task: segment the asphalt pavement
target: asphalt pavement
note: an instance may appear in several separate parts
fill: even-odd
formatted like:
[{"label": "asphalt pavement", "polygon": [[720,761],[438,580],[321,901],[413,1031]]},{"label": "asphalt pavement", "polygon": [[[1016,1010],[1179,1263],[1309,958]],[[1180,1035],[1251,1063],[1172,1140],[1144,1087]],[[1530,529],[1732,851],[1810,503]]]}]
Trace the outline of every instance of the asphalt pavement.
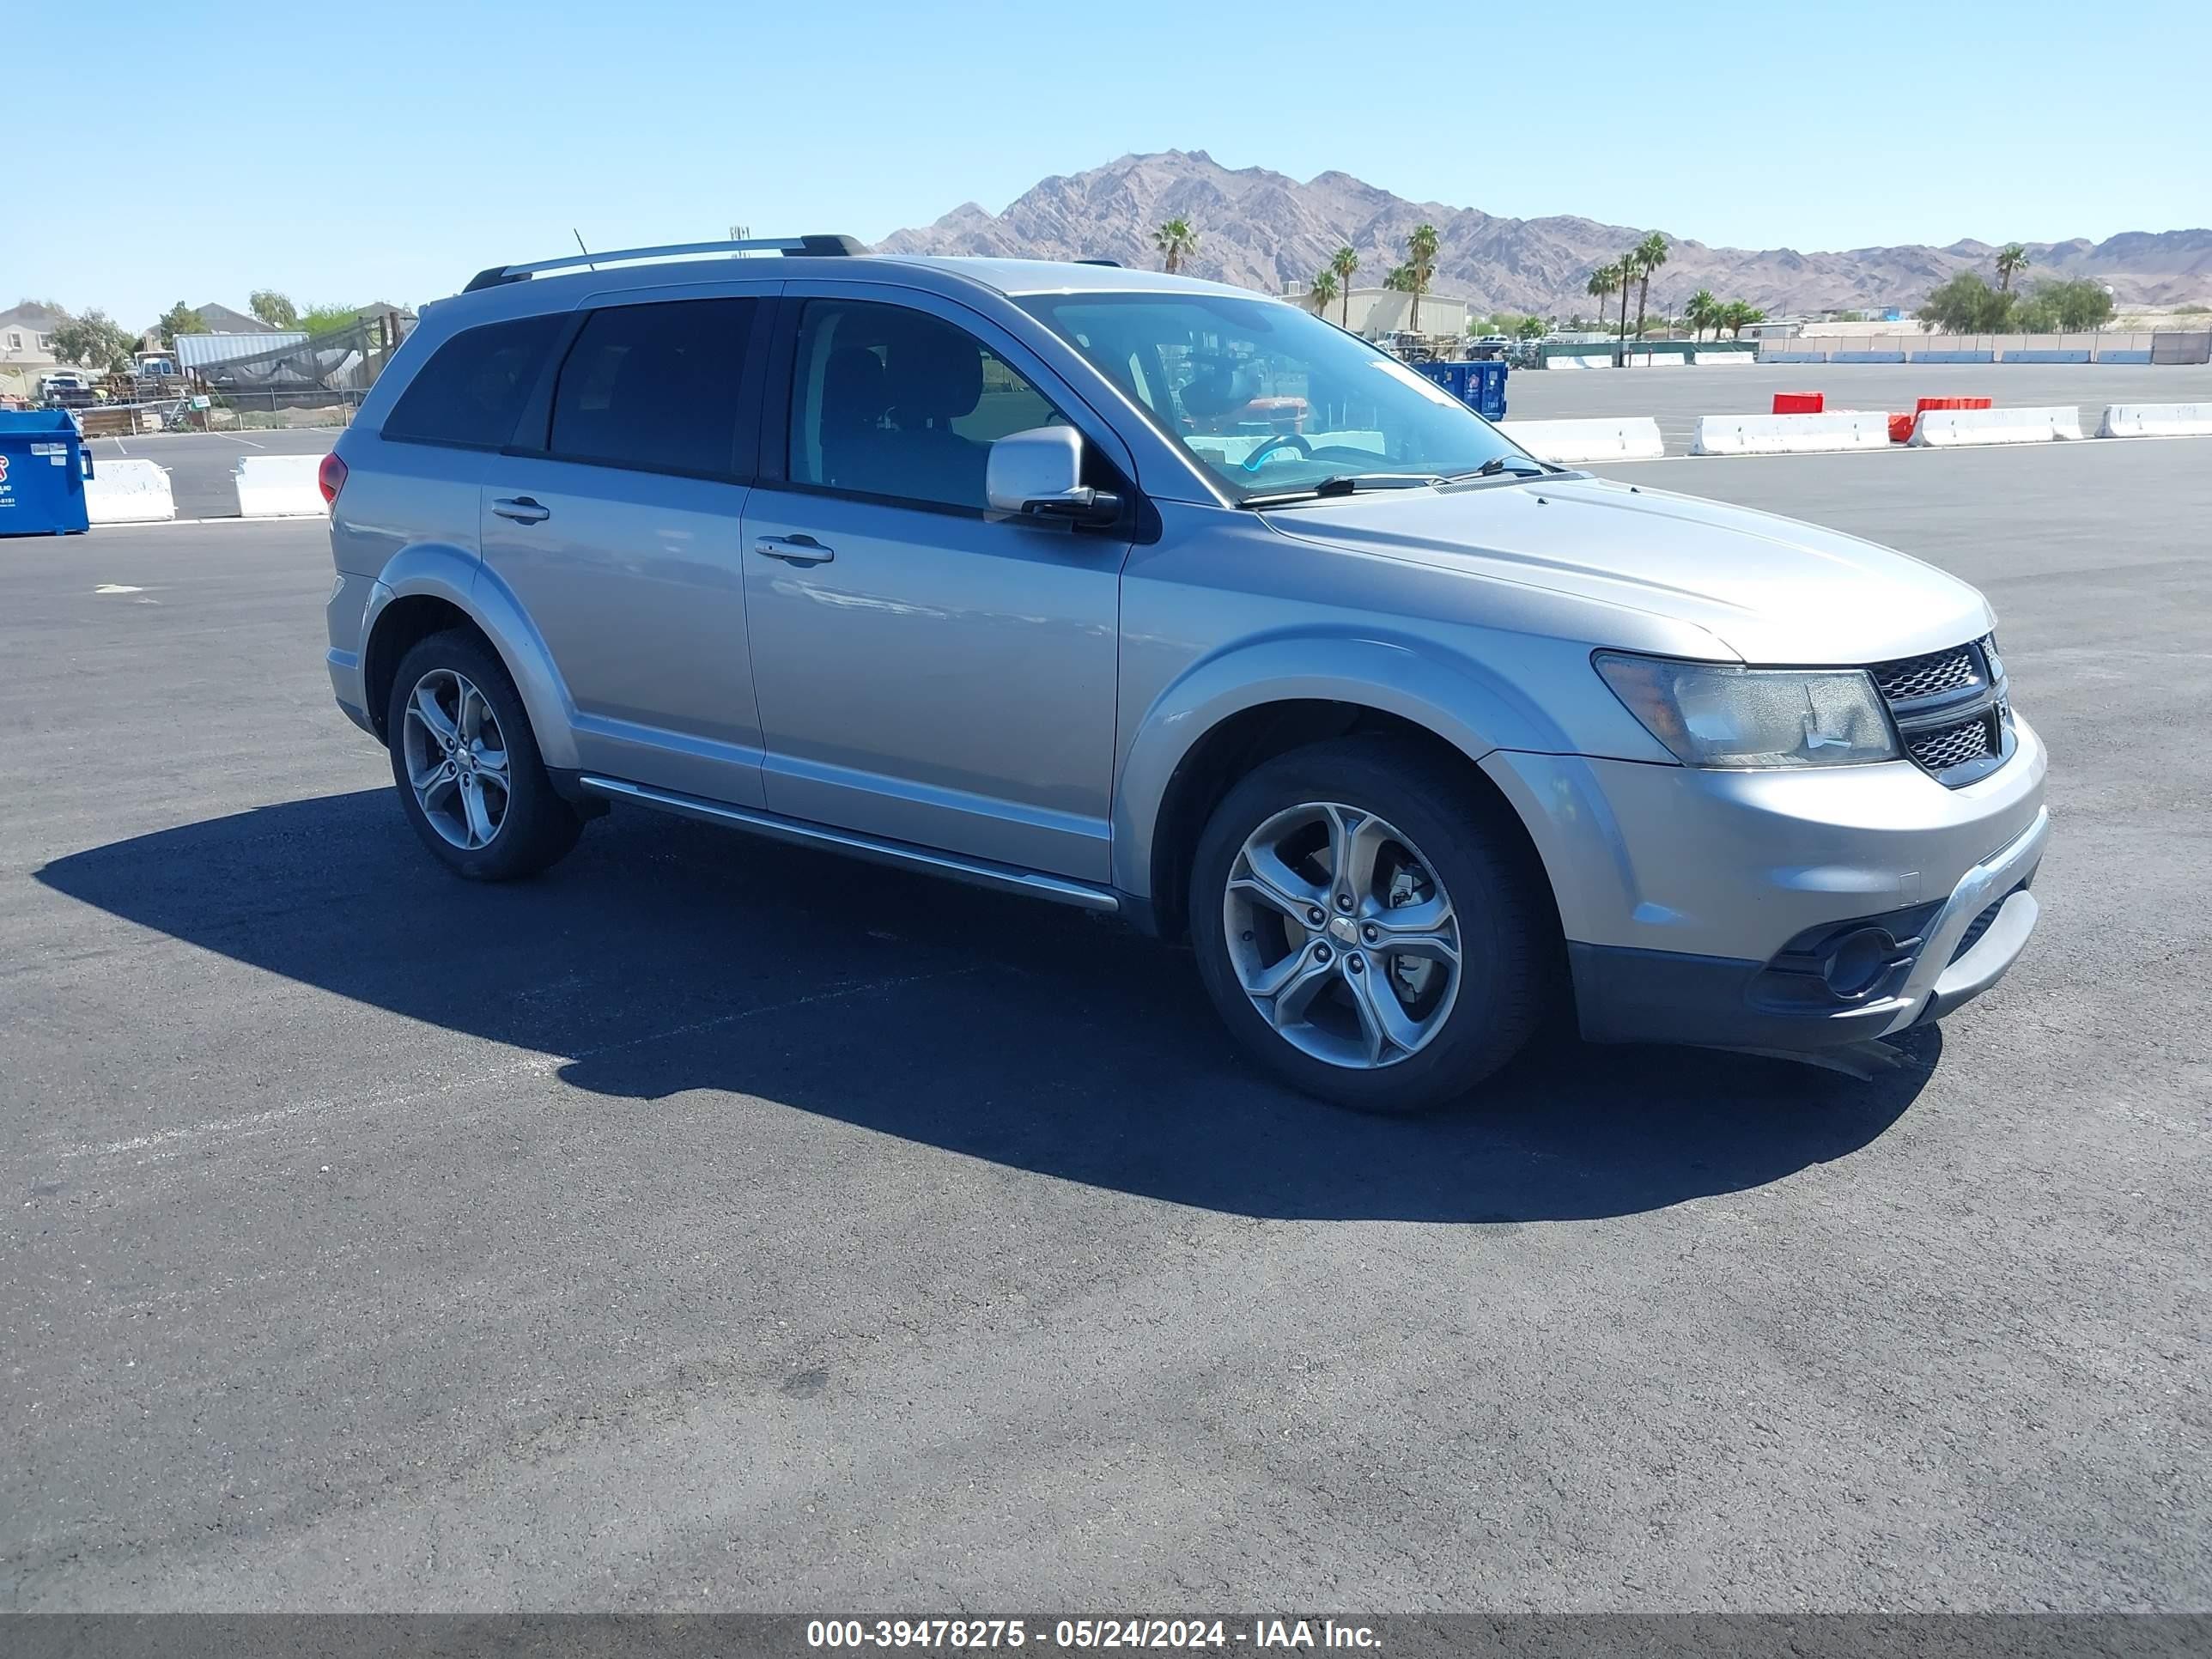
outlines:
[{"label": "asphalt pavement", "polygon": [[124,458],[151,459],[167,471],[178,519],[236,518],[239,509],[233,471],[238,460],[258,454],[327,454],[342,428],[274,428],[230,433],[157,433],[125,438],[100,438],[90,441],[95,470],[104,461]]},{"label": "asphalt pavement", "polygon": [[[1858,365],[1516,372],[1508,378],[1509,418],[1524,419],[1631,414],[1655,416],[1670,453],[1686,453],[1699,415],[1766,411],[1777,390],[1825,390],[1832,407],[1909,410],[1921,396],[1987,395],[2008,405],[2074,404],[2081,407],[2087,432],[2109,402],[2212,402],[2212,367],[2025,365]],[[210,434],[170,434],[93,441],[95,462],[120,455],[152,459],[167,469],[179,519],[234,518],[238,509],[231,471],[240,458],[258,453],[325,453],[342,429],[336,427]]]},{"label": "asphalt pavement", "polygon": [[1995,601],[2017,702],[2054,752],[2042,930],[2014,974],[1872,1082],[1751,1056],[1545,1043],[1463,1109],[1412,1125],[1350,1118],[1255,1078],[1214,1024],[1187,957],[1072,913],[618,811],[544,880],[494,889],[451,880],[411,839],[379,750],[331,707],[320,660],[328,560],[313,525],[161,526],[0,546],[0,1109],[15,1185],[1,1258],[0,1608],[1170,1610],[1181,1605],[1388,1609],[2200,1609],[2212,1604],[2208,1370],[2212,817],[2203,718],[2212,695],[2212,445],[2182,441],[1920,455],[1652,464],[1621,476],[1770,507],[1893,541],[1982,584]]}]

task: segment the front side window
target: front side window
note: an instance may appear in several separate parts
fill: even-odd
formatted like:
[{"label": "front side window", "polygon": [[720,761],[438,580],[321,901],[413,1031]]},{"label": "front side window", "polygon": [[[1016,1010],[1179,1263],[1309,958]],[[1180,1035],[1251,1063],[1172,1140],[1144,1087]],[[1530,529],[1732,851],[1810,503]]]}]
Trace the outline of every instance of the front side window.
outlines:
[{"label": "front side window", "polygon": [[1327,481],[1349,477],[1456,478],[1503,457],[1517,471],[1539,465],[1456,398],[1372,346],[1304,311],[1280,303],[1227,295],[1131,294],[1036,296],[1022,303],[1148,412],[1154,424],[1241,499],[1310,489]]},{"label": "front side window", "polygon": [[980,341],[959,328],[921,312],[871,301],[811,301],[802,315],[794,362],[788,465],[792,482],[912,501],[984,510],[987,457],[993,441],[1011,433],[1060,422],[1060,417],[1038,390]]},{"label": "front side window", "polygon": [[556,458],[641,469],[726,477],[733,474],[739,386],[757,300],[736,298],[614,307],[597,311],[585,322],[562,366],[553,402],[549,449]]},{"label": "front side window", "polygon": [[381,429],[386,438],[475,448],[497,448],[507,445],[566,319],[558,314],[543,314],[463,330],[439,346],[398,399]]}]

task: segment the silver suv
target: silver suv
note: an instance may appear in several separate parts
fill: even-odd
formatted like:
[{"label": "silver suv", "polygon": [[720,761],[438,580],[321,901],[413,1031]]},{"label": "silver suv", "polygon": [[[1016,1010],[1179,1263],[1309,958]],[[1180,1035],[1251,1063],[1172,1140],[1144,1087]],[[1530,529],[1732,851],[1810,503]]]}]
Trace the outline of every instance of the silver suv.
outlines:
[{"label": "silver suv", "polygon": [[400,802],[429,851],[462,877],[501,880],[545,870],[611,801],[632,803],[1121,916],[1164,939],[1188,936],[1218,1012],[1250,1054],[1300,1088],[1365,1110],[1411,1111],[1462,1093],[1513,1055],[1547,1010],[1572,1008],[1584,1036],[1804,1053],[1859,1045],[1935,1019],[1993,984],[2022,950],[2038,914],[2028,888],[2046,840],[2044,748],[2011,707],[1989,605],[1974,588],[1900,554],[1810,526],[1549,466],[1389,356],[1290,305],[1229,287],[1097,264],[872,257],[841,237],[667,248],[491,270],[427,313],[324,466],[335,562],[328,659],[339,705],[388,746]]}]

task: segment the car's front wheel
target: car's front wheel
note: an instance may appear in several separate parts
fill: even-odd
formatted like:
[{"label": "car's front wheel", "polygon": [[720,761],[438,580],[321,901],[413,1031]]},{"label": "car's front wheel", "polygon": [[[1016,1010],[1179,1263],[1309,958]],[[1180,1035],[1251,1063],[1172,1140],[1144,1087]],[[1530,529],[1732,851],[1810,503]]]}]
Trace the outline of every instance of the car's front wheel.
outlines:
[{"label": "car's front wheel", "polygon": [[1359,1110],[1391,1114],[1419,1112],[1464,1093],[1512,1057],[1534,1027],[1546,975],[1538,907],[1527,864],[1462,769],[1411,744],[1346,738],[1291,752],[1261,765],[1230,791],[1203,832],[1194,864],[1189,915],[1200,974],[1224,1019],[1249,1053],[1299,1089]]},{"label": "car's front wheel", "polygon": [[579,836],[582,819],[552,788],[519,694],[497,657],[473,635],[456,629],[422,639],[405,653],[394,677],[385,728],[394,778],[410,821],[429,850],[456,873],[473,880],[498,881],[538,873],[568,854]]}]

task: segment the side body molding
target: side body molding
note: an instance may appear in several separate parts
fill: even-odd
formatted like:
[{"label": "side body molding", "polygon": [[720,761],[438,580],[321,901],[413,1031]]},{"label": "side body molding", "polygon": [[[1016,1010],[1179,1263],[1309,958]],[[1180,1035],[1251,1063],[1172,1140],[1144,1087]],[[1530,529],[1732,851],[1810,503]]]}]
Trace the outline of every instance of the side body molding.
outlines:
[{"label": "side body molding", "polygon": [[419,594],[446,600],[467,615],[490,641],[518,689],[546,767],[573,771],[580,766],[574,730],[574,706],[542,639],[506,585],[472,553],[446,544],[417,544],[394,556],[378,575],[364,617],[364,662],[373,659],[380,621],[394,601]]},{"label": "side body molding", "polygon": [[1435,644],[1374,630],[1316,627],[1248,640],[1194,662],[1161,690],[1137,721],[1117,778],[1112,817],[1114,886],[1143,899],[1152,897],[1155,833],[1178,769],[1208,732],[1241,712],[1272,703],[1316,700],[1357,704],[1401,717],[1451,744],[1475,763],[1498,748],[1558,751],[1571,746],[1559,727],[1520,689],[1474,660],[1446,656]]}]

